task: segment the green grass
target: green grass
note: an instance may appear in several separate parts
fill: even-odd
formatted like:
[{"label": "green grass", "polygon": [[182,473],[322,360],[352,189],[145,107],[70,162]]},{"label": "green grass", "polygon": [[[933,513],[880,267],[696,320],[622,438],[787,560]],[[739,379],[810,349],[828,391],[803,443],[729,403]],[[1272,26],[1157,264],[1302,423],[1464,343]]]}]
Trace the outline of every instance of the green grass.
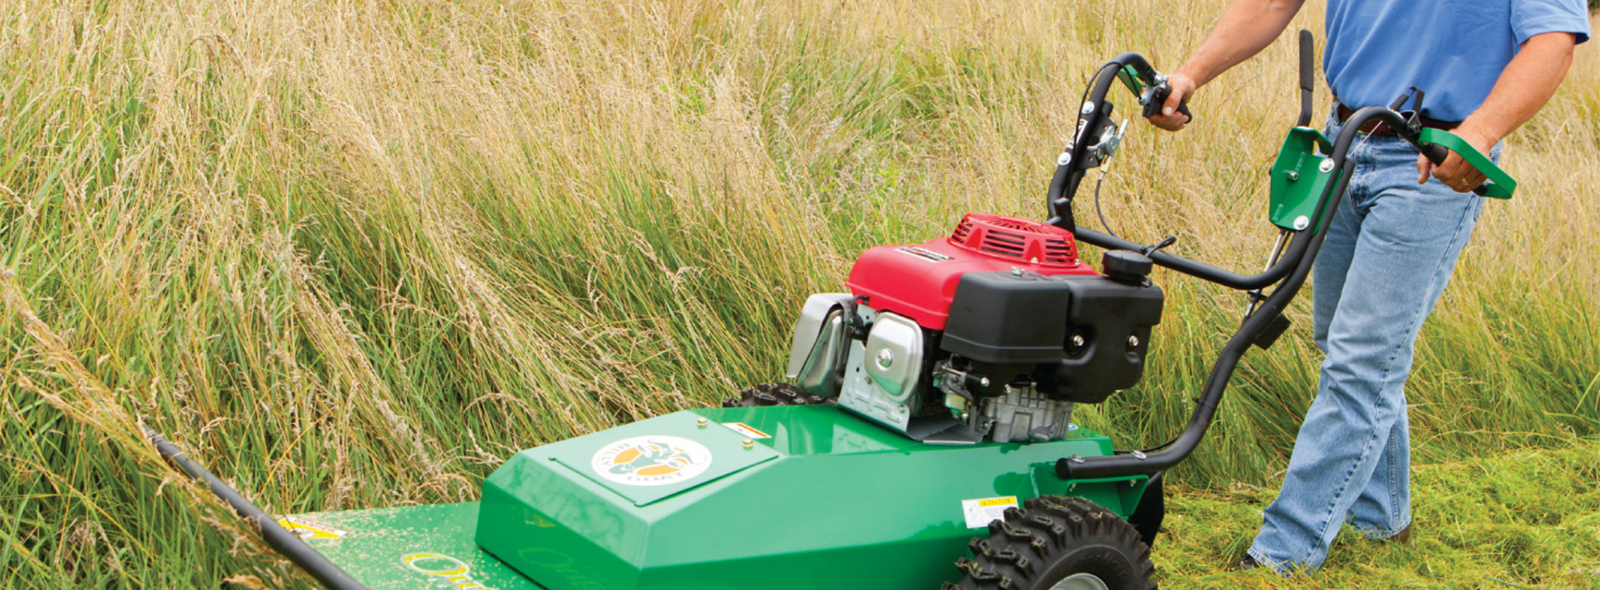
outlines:
[{"label": "green grass", "polygon": [[1298,573],[1289,581],[1265,572],[1228,573],[1224,568],[1243,554],[1260,524],[1260,513],[1276,494],[1274,489],[1242,485],[1206,490],[1186,488],[1169,492],[1169,515],[1153,556],[1165,588],[1600,588],[1600,557],[1593,548],[1600,545],[1600,489],[1593,485],[1600,474],[1595,458],[1600,446],[1592,443],[1555,450],[1519,451],[1495,457],[1415,467],[1413,483],[1413,539],[1406,545],[1367,540],[1348,526],[1335,541],[1330,558],[1316,574]]},{"label": "green grass", "polygon": [[[1137,49],[1168,69],[1197,43],[1221,1],[803,3],[724,2],[326,5],[318,2],[213,0],[177,5],[10,3],[0,7],[0,423],[0,587],[216,587],[224,579],[272,587],[304,584],[203,491],[174,474],[139,440],[139,422],[165,433],[271,511],[294,512],[475,499],[480,481],[515,450],[717,400],[746,384],[777,379],[795,311],[808,293],[837,289],[856,253],[871,245],[937,238],[968,210],[1041,217],[1044,186],[1088,73],[1115,52]],[[1449,291],[1424,330],[1409,391],[1419,487],[1424,544],[1388,555],[1345,542],[1316,584],[1363,588],[1372,578],[1453,586],[1479,570],[1523,586],[1592,587],[1595,562],[1577,549],[1596,519],[1530,521],[1502,536],[1499,486],[1529,481],[1523,501],[1592,516],[1597,500],[1570,487],[1593,482],[1600,435],[1600,261],[1591,181],[1600,170],[1600,61],[1586,44],[1560,94],[1506,148],[1507,167],[1522,182],[1516,201],[1490,204]],[[1265,171],[1295,111],[1293,44],[1285,40],[1204,90],[1195,104],[1201,122],[1177,136],[1133,124],[1102,195],[1114,224],[1140,241],[1178,235],[1177,252],[1238,270],[1257,268],[1273,233],[1262,217]],[[1173,588],[1211,578],[1251,534],[1255,511],[1278,480],[1316,379],[1307,300],[1293,308],[1296,328],[1273,349],[1246,359],[1202,449],[1171,477],[1182,489],[1173,541],[1157,552]],[[1162,272],[1170,303],[1144,384],[1078,416],[1129,445],[1162,441],[1186,422],[1192,399],[1243,302],[1239,296]],[[1311,6],[1295,25],[1320,30],[1320,6]],[[1530,473],[1518,458],[1532,456],[1550,468]]]}]

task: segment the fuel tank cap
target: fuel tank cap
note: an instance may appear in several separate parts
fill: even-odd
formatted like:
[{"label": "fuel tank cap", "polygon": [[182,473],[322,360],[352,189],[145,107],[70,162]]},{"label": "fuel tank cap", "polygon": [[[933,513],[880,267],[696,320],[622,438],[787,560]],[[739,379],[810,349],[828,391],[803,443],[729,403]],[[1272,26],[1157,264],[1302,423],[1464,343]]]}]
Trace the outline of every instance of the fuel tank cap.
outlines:
[{"label": "fuel tank cap", "polygon": [[1144,284],[1153,268],[1153,261],[1147,256],[1135,251],[1127,250],[1110,250],[1105,252],[1102,258],[1102,271],[1107,277],[1119,282],[1130,284]]}]

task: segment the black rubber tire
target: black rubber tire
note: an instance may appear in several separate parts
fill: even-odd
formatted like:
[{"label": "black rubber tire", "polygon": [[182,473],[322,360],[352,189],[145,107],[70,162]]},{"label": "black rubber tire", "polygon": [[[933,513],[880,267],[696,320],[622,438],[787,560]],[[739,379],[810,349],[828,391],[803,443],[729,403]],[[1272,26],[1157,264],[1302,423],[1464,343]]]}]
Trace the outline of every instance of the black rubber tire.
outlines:
[{"label": "black rubber tire", "polygon": [[801,405],[813,405],[834,404],[832,399],[803,391],[793,384],[787,383],[766,383],[747,388],[741,391],[738,397],[727,398],[722,403],[723,408]]},{"label": "black rubber tire", "polygon": [[1003,519],[989,523],[989,537],[976,537],[968,544],[974,558],[960,558],[955,565],[963,572],[960,582],[943,584],[943,590],[1048,590],[1070,575],[1082,573],[1095,575],[1111,590],[1154,590],[1158,586],[1149,579],[1154,572],[1148,549],[1132,526],[1108,510],[1086,499],[1074,497],[1045,496],[1026,501],[1022,509],[1007,509]]}]

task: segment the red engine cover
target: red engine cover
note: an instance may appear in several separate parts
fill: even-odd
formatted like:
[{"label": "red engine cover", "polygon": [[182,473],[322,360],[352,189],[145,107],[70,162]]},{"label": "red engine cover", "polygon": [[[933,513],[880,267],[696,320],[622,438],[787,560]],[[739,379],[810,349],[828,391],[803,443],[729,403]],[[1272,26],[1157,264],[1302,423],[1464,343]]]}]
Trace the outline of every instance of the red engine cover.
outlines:
[{"label": "red engine cover", "polygon": [[944,330],[955,291],[962,275],[971,272],[1009,271],[1013,267],[1043,275],[1095,275],[1094,269],[1078,261],[1075,241],[1070,231],[1032,221],[988,214],[967,214],[949,238],[940,238],[918,245],[873,247],[857,259],[846,283],[854,296],[868,298],[867,305],[876,310],[894,312],[911,318],[924,328]]}]

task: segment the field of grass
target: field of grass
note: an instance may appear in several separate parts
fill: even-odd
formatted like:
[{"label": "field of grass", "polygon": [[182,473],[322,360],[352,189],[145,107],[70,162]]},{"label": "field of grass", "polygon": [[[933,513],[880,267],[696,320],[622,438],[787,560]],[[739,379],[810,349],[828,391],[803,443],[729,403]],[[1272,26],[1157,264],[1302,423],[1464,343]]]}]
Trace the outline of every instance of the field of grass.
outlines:
[{"label": "field of grass", "polygon": [[[1109,56],[1132,49],[1171,69],[1198,43],[1223,0],[764,2],[352,2],[203,0],[141,3],[30,1],[0,3],[0,569],[0,588],[303,587],[308,581],[262,548],[235,517],[141,443],[140,423],[164,433],[268,510],[282,513],[475,499],[480,481],[516,450],[679,409],[706,406],[748,384],[778,379],[794,313],[807,293],[835,290],[862,248],[942,236],[968,210],[1042,218],[1044,189],[1088,75]],[[1408,393],[1416,458],[1419,543],[1408,548],[1342,541],[1324,573],[1294,582],[1220,572],[1247,544],[1280,475],[1316,379],[1308,300],[1297,302],[1291,334],[1243,363],[1207,442],[1173,475],[1173,516],[1155,554],[1165,587],[1600,587],[1600,213],[1593,205],[1600,168],[1600,52],[1585,44],[1558,97],[1506,145],[1507,169],[1522,182],[1515,201],[1490,204],[1437,313],[1425,327]],[[1201,92],[1191,129],[1170,135],[1136,122],[1103,184],[1109,223],[1139,241],[1177,235],[1176,252],[1234,269],[1258,268],[1274,233],[1265,220],[1266,172],[1298,107],[1291,35]],[[1244,303],[1239,296],[1161,272],[1170,302],[1145,383],[1078,418],[1128,445],[1158,442],[1180,429],[1212,359]],[[1320,31],[1322,2],[1311,2],[1294,26]]]}]

